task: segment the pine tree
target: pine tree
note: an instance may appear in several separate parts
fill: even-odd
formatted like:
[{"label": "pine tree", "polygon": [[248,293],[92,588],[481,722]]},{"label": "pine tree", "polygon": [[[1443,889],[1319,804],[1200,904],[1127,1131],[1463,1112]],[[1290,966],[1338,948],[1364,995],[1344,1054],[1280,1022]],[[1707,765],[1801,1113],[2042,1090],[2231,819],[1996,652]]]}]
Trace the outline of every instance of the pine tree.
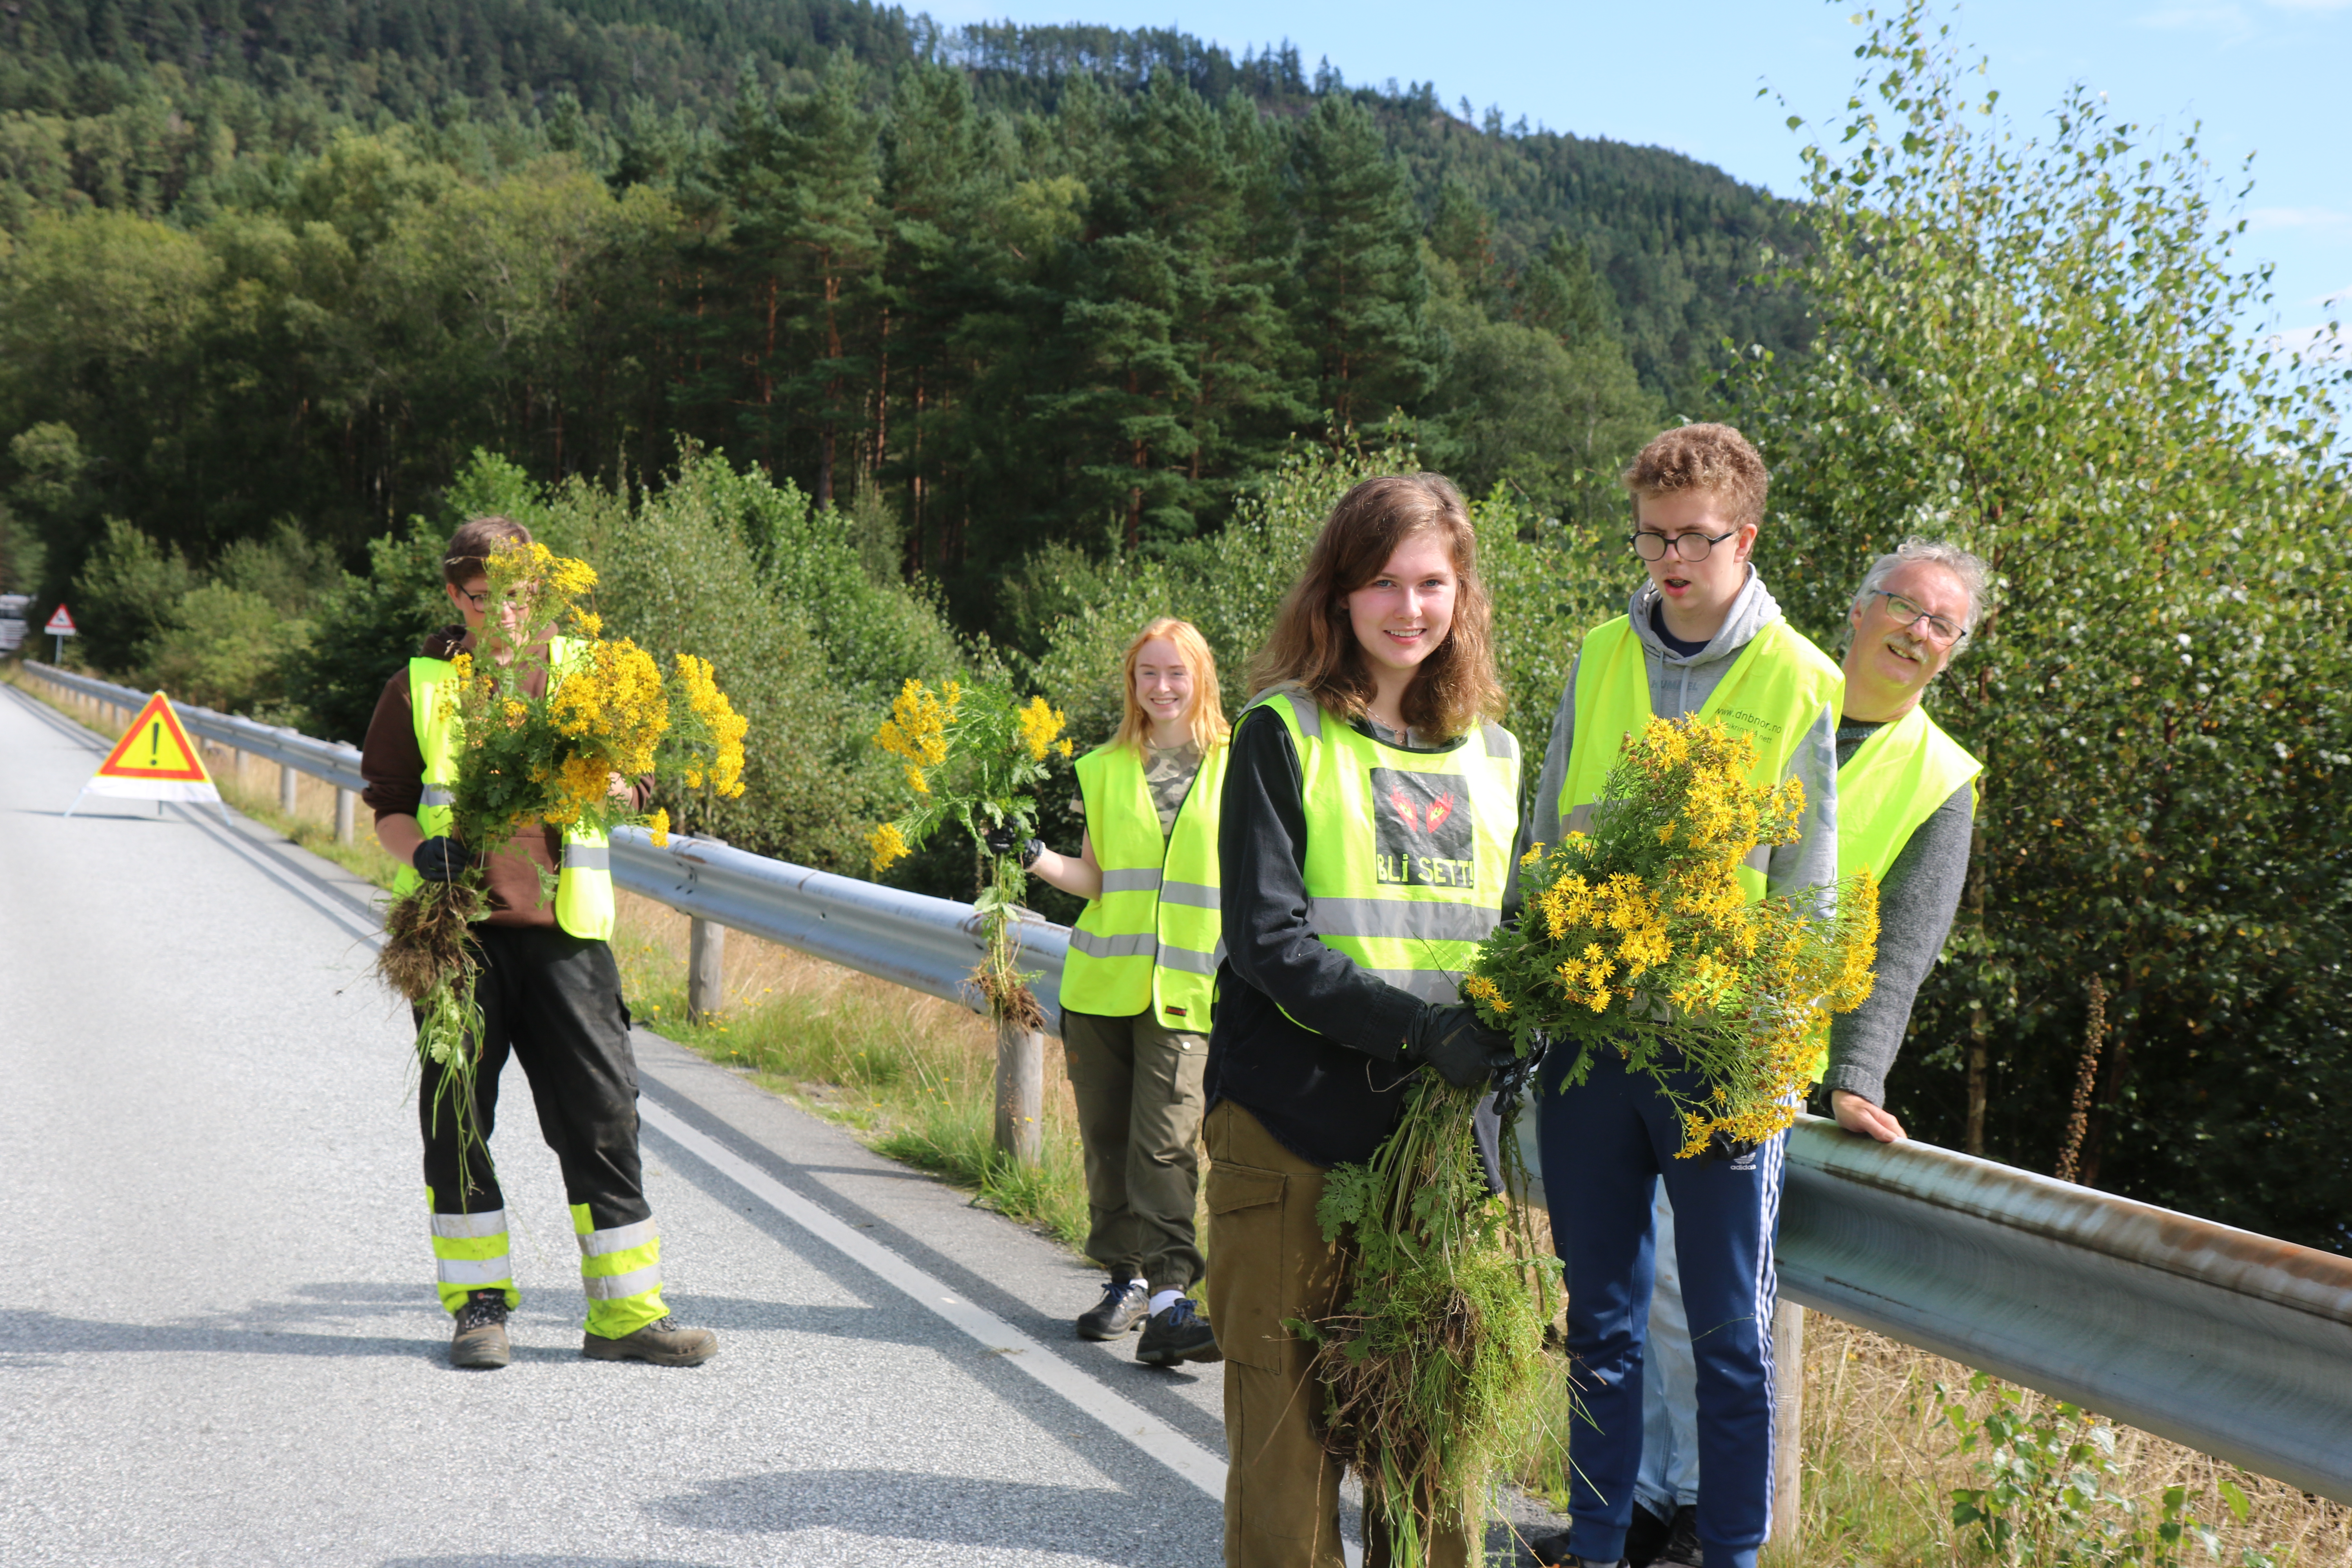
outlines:
[{"label": "pine tree", "polygon": [[1318,365],[1318,392],[1323,406],[1342,427],[1417,403],[1433,382],[1438,365],[1424,318],[1427,284],[1403,173],[1387,153],[1370,112],[1351,98],[1332,90],[1322,94],[1299,131],[1296,154],[1301,237],[1299,330]]}]

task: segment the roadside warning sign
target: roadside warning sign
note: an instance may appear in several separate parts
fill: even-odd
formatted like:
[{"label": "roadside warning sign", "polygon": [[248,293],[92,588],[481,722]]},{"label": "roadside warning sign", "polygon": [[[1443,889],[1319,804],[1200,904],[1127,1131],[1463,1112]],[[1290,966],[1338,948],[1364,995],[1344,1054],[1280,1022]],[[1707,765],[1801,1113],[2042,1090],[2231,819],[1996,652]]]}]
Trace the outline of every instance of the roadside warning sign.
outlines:
[{"label": "roadside warning sign", "polygon": [[79,634],[73,622],[67,605],[61,602],[45,626],[44,632],[53,637],[53,660],[62,661],[62,638]]},{"label": "roadside warning sign", "polygon": [[83,796],[92,794],[113,797],[188,802],[221,801],[205,766],[198,748],[182,726],[166,696],[159,690],[149,700],[83,789]]}]

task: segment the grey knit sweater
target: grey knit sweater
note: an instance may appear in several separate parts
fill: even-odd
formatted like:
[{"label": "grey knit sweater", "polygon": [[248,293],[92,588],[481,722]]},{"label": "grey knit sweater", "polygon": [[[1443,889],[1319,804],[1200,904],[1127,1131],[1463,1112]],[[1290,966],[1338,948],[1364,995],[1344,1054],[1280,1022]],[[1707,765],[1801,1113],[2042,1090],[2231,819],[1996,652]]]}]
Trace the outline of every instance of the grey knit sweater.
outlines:
[{"label": "grey knit sweater", "polygon": [[[1881,882],[1879,938],[1873,994],[1854,1012],[1832,1016],[1830,1062],[1822,1085],[1825,1090],[1845,1089],[1876,1105],[1884,1105],[1885,1079],[1901,1048],[1917,991],[1941,953],[1964,886],[1972,840],[1974,785],[1965,783],[1916,829]],[[1850,758],[1851,749],[1841,734],[1840,764]],[[1854,739],[1855,745],[1874,726],[1865,726]]]}]

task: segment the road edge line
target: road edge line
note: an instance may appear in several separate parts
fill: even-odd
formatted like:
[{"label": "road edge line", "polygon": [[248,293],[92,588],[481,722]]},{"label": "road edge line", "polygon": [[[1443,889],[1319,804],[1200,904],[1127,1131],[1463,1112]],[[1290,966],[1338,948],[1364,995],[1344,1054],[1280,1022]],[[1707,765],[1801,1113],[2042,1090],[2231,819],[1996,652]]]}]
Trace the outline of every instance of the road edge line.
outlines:
[{"label": "road edge line", "polygon": [[639,1100],[639,1115],[647,1125],[821,1241],[848,1258],[1073,1405],[1220,1503],[1224,1497],[1227,1466],[1182,1433],[1065,1362],[1012,1324],[950,1291],[947,1287],[687,1123],[672,1110],[649,1098]]}]

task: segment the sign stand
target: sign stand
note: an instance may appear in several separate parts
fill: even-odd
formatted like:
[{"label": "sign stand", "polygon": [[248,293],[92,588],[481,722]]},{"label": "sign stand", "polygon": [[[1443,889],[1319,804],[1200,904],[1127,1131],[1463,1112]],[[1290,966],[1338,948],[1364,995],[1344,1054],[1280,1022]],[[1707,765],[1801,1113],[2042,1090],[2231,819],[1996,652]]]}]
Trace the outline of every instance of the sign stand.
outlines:
[{"label": "sign stand", "polygon": [[64,816],[69,818],[87,795],[155,799],[161,816],[163,801],[211,802],[220,808],[225,825],[229,821],[224,804],[201,759],[201,753],[179,722],[167,697],[159,690],[151,698]]}]

